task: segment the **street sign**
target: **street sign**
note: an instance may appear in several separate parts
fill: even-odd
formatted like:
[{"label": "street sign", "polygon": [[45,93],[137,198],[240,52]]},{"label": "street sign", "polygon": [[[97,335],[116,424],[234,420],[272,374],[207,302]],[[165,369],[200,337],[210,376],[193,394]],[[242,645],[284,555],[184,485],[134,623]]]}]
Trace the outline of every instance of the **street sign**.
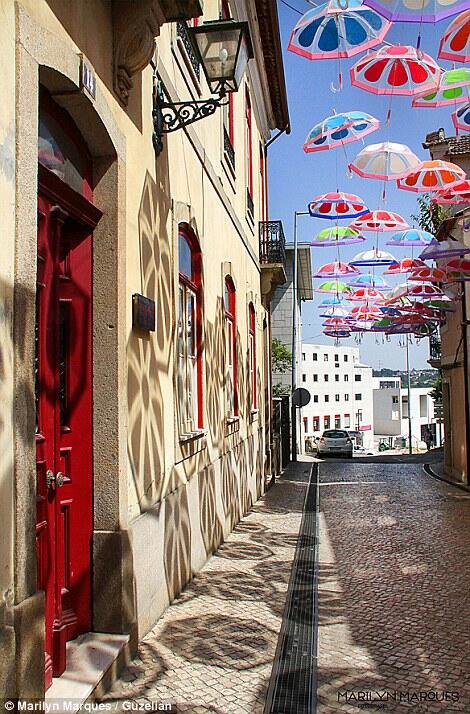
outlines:
[{"label": "street sign", "polygon": [[304,407],[310,402],[311,398],[310,392],[304,388],[296,388],[292,394],[292,404],[297,407]]}]

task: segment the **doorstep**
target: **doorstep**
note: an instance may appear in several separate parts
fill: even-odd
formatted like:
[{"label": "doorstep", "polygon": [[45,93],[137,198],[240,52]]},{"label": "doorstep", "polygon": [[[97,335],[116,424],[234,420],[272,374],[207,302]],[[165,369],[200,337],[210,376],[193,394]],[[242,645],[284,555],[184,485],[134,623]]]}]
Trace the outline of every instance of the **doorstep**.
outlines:
[{"label": "doorstep", "polygon": [[106,688],[110,686],[109,678],[116,679],[129,657],[128,649],[129,635],[89,632],[80,636],[66,645],[66,654],[67,668],[61,676],[53,679],[53,683],[45,695],[45,703],[54,702],[54,712],[68,711],[66,703],[72,700],[74,708],[90,699],[102,683]]}]

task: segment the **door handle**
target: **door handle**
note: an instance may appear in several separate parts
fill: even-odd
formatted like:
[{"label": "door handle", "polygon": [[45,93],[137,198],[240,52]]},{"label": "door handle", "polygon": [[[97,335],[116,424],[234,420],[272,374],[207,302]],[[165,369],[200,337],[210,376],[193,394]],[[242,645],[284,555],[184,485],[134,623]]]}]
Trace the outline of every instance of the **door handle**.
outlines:
[{"label": "door handle", "polygon": [[63,487],[65,480],[65,475],[60,471],[55,475],[52,470],[48,469],[46,473],[46,484],[48,488],[52,488],[54,485],[58,488]]}]

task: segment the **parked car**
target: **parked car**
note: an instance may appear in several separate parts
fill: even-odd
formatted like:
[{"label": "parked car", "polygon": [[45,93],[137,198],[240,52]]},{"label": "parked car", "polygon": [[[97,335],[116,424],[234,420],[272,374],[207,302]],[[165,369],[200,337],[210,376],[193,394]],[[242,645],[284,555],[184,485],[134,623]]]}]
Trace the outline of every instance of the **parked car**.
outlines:
[{"label": "parked car", "polygon": [[319,456],[335,455],[350,458],[353,456],[353,443],[347,431],[339,429],[332,429],[324,431],[318,442],[317,450]]},{"label": "parked car", "polygon": [[353,448],[353,453],[358,456],[372,456],[376,455],[374,451],[372,450],[368,450],[364,447],[361,445],[354,445]]}]

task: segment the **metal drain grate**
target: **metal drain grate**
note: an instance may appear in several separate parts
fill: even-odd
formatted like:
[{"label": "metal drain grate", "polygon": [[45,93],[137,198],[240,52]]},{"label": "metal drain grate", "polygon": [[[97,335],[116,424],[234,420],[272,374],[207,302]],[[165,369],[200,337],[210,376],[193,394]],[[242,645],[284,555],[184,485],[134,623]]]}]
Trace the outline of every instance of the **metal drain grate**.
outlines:
[{"label": "metal drain grate", "polygon": [[317,507],[318,473],[317,464],[313,464],[310,477],[296,551],[293,563],[284,613],[266,701],[265,714],[314,714],[316,707],[316,683],[317,577],[316,566],[317,532],[316,511]]}]

